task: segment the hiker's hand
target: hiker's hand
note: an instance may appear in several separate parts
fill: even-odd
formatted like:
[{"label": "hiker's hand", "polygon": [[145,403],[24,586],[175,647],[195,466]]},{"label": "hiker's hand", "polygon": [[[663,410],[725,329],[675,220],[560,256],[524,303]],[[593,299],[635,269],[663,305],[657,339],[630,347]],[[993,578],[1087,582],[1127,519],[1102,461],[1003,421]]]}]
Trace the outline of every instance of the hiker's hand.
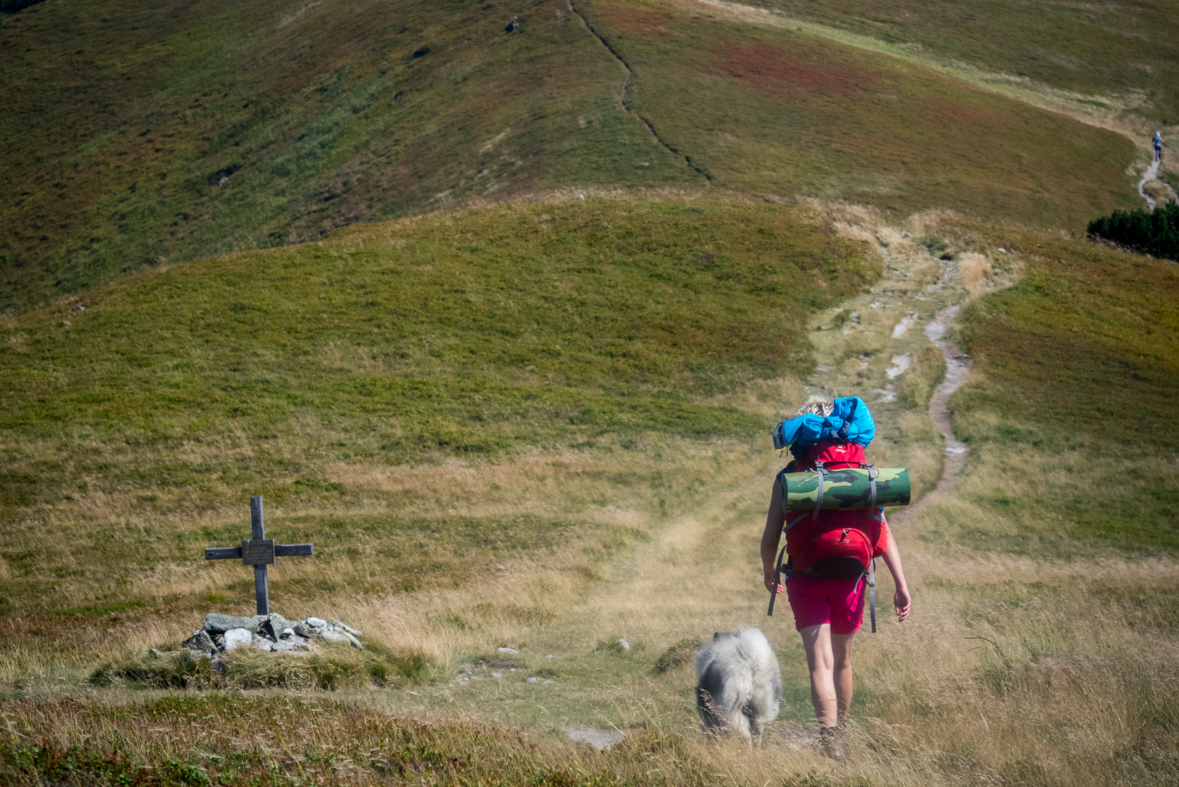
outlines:
[{"label": "hiker's hand", "polygon": [[772,593],[775,592],[775,585],[776,587],[776,592],[781,594],[784,590],[784,588],[778,581],[777,572],[772,568],[764,571],[764,584],[767,590]]},{"label": "hiker's hand", "polygon": [[901,587],[896,590],[894,596],[894,607],[898,618],[898,622],[904,620],[909,616],[911,607],[911,597],[906,587]]}]

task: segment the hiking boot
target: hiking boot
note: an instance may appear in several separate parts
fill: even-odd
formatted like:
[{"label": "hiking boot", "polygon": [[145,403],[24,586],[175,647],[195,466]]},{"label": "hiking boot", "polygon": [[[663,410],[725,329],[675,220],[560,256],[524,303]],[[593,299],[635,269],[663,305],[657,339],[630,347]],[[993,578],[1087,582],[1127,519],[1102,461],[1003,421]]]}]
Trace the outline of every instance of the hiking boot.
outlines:
[{"label": "hiking boot", "polygon": [[842,726],[834,727],[821,727],[819,733],[818,747],[823,754],[832,760],[839,761],[843,760],[843,750],[844,730]]}]

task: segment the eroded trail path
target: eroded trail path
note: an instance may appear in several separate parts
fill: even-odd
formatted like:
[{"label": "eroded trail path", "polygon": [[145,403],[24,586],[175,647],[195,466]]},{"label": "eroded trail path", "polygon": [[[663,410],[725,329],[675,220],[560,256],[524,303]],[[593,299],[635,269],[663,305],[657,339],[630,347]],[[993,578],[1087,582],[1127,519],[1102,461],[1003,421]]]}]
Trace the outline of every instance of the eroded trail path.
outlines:
[{"label": "eroded trail path", "polygon": [[1144,199],[1147,204],[1148,210],[1153,211],[1156,206],[1156,200],[1146,193],[1145,187],[1148,182],[1153,180],[1157,180],[1160,161],[1154,160],[1150,165],[1137,185],[1137,189],[1140,196]]},{"label": "eroded trail path", "polygon": [[661,136],[649,119],[638,113],[628,100],[627,95],[633,75],[632,67],[617,49],[595,27],[575,5],[572,0],[567,0],[569,11],[577,17],[583,29],[597,40],[602,46],[624,69],[625,75],[619,94],[619,104],[622,110],[640,121],[646,128],[652,138],[674,158],[682,160],[687,166],[705,179],[706,183],[711,184],[713,178],[705,169],[693,163],[691,157],[681,151]]},{"label": "eroded trail path", "polygon": [[931,503],[951,495],[957,485],[959,474],[965,465],[969,449],[966,444],[956,439],[951,425],[951,413],[948,402],[953,393],[965,382],[971,367],[969,358],[953,343],[944,338],[950,322],[960,309],[960,305],[953,305],[939,312],[935,319],[925,326],[924,333],[941,352],[945,363],[945,376],[943,382],[937,386],[931,399],[928,410],[930,420],[945,440],[943,473],[934,491],[892,517],[893,524],[901,524],[909,520]]}]

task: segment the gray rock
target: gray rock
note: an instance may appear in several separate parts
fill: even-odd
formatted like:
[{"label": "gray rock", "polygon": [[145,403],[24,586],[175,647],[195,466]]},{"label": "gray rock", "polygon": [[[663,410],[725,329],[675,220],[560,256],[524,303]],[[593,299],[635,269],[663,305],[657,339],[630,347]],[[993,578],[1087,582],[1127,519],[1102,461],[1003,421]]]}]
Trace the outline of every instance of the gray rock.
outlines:
[{"label": "gray rock", "polygon": [[533,684],[539,683],[539,679],[535,677],[529,677],[526,682]]},{"label": "gray rock", "polygon": [[274,643],[268,638],[255,634],[253,638],[252,643],[255,647],[266,652],[272,651],[274,647]]},{"label": "gray rock", "polygon": [[629,643],[624,639],[617,640],[617,644],[621,646],[625,651],[629,651],[630,647]]},{"label": "gray rock", "polygon": [[363,633],[337,620],[332,620],[331,625],[336,629],[341,630],[357,638],[363,638]]},{"label": "gray rock", "polygon": [[511,648],[505,647],[499,647],[496,652],[507,654],[518,654],[519,651]]},{"label": "gray rock", "polygon": [[354,648],[364,650],[363,644],[356,638],[344,631],[337,630],[333,627],[329,627],[320,632],[320,637],[329,641],[343,642],[347,642]]},{"label": "gray rock", "polygon": [[587,743],[604,752],[623,740],[623,735],[620,731],[613,729],[607,729],[567,726],[560,728],[568,737],[575,741]]},{"label": "gray rock", "polygon": [[314,639],[320,636],[323,630],[308,625],[304,623],[299,623],[293,627],[294,633],[298,636],[308,639]]},{"label": "gray rock", "polygon": [[311,650],[311,645],[304,639],[293,635],[292,637],[281,640],[273,645],[273,651],[278,652],[307,651]]},{"label": "gray rock", "polygon": [[203,628],[195,632],[193,636],[183,642],[182,646],[192,652],[205,654],[213,652],[217,649],[215,644],[212,638]]},{"label": "gray rock", "polygon": [[259,627],[258,631],[276,642],[279,638],[283,629],[288,628],[291,622],[276,613],[265,617]]},{"label": "gray rock", "polygon": [[227,652],[235,649],[239,647],[249,645],[253,642],[254,637],[254,633],[244,628],[235,628],[225,632],[222,641],[223,650]]},{"label": "gray rock", "polygon": [[326,628],[328,624],[325,620],[315,617],[308,617],[302,622],[307,625],[317,628]]},{"label": "gray rock", "polygon": [[211,661],[210,666],[213,671],[220,674],[225,672],[226,668],[222,659],[218,657],[214,657]]},{"label": "gray rock", "polygon": [[206,616],[204,630],[210,634],[223,634],[233,629],[245,629],[252,633],[258,631],[260,622],[254,617],[239,617],[215,613],[211,613]]},{"label": "gray rock", "polygon": [[283,629],[280,633],[280,639],[288,639],[295,636],[295,632],[293,628],[288,627]]}]

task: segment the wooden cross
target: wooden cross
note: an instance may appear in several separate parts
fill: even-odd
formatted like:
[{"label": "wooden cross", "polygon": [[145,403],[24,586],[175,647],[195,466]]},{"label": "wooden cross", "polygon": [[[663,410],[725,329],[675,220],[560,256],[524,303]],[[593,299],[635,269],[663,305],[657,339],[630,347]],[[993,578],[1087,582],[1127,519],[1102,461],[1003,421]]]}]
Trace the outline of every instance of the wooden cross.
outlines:
[{"label": "wooden cross", "polygon": [[252,539],[242,541],[241,547],[205,548],[205,556],[207,560],[242,558],[243,564],[254,566],[257,610],[257,615],[269,615],[267,565],[274,563],[277,556],[314,556],[313,544],[275,544],[273,539],[265,539],[263,515],[263,496],[251,496]]}]

